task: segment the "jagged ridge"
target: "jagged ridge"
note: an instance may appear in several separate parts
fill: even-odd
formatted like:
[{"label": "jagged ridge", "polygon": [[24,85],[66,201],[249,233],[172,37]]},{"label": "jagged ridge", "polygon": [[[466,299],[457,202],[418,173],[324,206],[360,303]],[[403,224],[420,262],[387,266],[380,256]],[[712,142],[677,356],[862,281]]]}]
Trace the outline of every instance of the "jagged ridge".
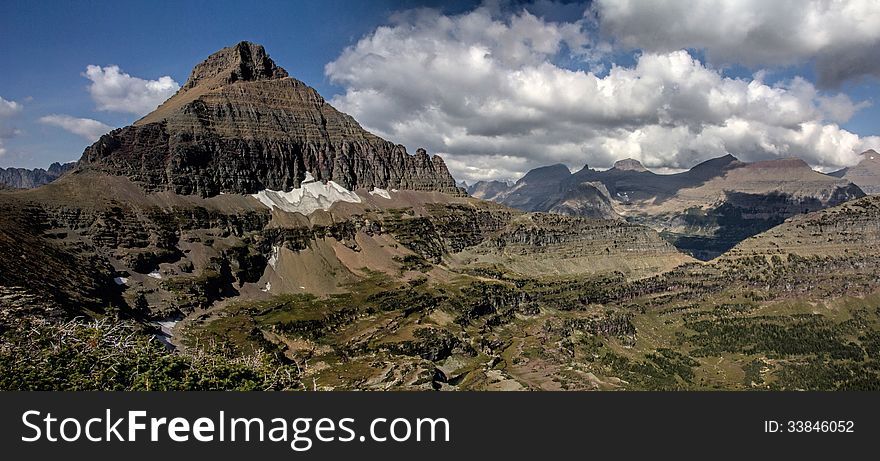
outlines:
[{"label": "jagged ridge", "polygon": [[50,183],[74,167],[76,163],[72,162],[63,164],[57,162],[50,165],[48,170],[40,168],[30,169],[9,167],[11,168],[0,168],[0,188],[5,187],[15,189],[27,189],[41,186]]}]

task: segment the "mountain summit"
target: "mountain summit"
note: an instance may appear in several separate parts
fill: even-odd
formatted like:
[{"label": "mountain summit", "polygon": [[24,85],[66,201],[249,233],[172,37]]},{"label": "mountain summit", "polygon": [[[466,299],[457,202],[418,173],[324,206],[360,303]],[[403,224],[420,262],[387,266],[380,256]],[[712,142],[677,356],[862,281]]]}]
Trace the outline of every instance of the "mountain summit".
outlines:
[{"label": "mountain summit", "polygon": [[193,69],[188,80],[181,90],[183,92],[196,87],[209,85],[215,88],[238,81],[254,81],[280,79],[289,76],[286,70],[276,65],[266,52],[263,46],[245,41],[231,47],[225,48],[213,54]]},{"label": "mountain summit", "polygon": [[644,172],[648,171],[639,161],[631,158],[620,160],[613,165],[613,169],[624,171],[629,171]]},{"label": "mountain summit", "polygon": [[861,161],[855,166],[846,168],[830,173],[830,175],[836,177],[848,180],[859,186],[862,190],[868,194],[880,194],[880,155],[874,149],[863,152],[861,155]]},{"label": "mountain summit", "polygon": [[262,46],[247,42],[242,42],[211,55],[193,69],[190,78],[180,91],[154,111],[132,125],[107,134],[84,151],[79,167],[127,177],[149,191],[169,190],[178,194],[212,196],[222,193],[253,194],[264,190],[287,191],[300,186],[308,173],[321,182],[332,181],[350,190],[361,188],[403,189],[461,194],[440,156],[430,157],[422,148],[411,156],[402,145],[396,145],[365,130],[350,116],[335,109],[311,87],[290,76],[268,56]]}]

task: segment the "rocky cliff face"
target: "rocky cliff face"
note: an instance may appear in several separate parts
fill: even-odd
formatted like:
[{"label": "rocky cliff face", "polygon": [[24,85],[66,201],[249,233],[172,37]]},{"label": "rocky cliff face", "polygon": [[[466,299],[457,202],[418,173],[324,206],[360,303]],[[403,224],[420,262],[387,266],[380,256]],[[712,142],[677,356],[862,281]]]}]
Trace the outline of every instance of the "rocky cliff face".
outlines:
[{"label": "rocky cliff face", "polygon": [[269,58],[262,46],[244,42],[219,51],[194,68],[189,79],[179,92],[156,110],[131,126],[110,132],[85,150],[80,163],[82,169],[96,169],[110,174],[126,176],[149,191],[169,190],[179,194],[209,196],[225,193],[251,194],[263,190],[288,190],[299,187],[309,171],[319,181],[333,181],[349,189],[363,188],[404,189],[461,194],[440,156],[431,157],[421,148],[412,156],[403,147],[384,140],[366,131],[351,117],[334,109],[311,87],[291,77]]},{"label": "rocky cliff face", "polygon": [[819,211],[794,217],[777,227],[748,239],[742,242],[724,256],[729,259],[758,256],[788,255],[811,256],[858,259],[868,255],[877,255],[880,247],[880,196],[869,196]]},{"label": "rocky cliff face", "polygon": [[47,170],[40,168],[33,169],[17,168],[0,168],[0,188],[4,187],[14,189],[27,189],[41,186],[50,183],[75,166],[76,162],[71,162],[63,164],[55,162]]}]

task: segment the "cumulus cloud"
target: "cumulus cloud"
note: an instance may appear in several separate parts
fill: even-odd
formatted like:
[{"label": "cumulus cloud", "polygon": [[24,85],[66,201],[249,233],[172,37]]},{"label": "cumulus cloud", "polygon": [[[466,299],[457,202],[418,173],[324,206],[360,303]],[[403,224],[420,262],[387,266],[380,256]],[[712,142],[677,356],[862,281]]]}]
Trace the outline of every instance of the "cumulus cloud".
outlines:
[{"label": "cumulus cloud", "polygon": [[17,114],[22,111],[22,105],[14,101],[7,100],[1,97],[0,98],[0,118],[7,118]]},{"label": "cumulus cloud", "polygon": [[60,127],[65,130],[82,137],[91,142],[96,141],[101,135],[105,134],[113,129],[113,127],[93,119],[72,117],[73,116],[58,114],[52,114],[40,118],[39,121],[44,124]]},{"label": "cumulus cloud", "polygon": [[753,67],[779,67],[815,59],[820,85],[833,86],[845,80],[865,75],[880,76],[880,3],[875,0],[830,1],[826,0],[744,0],[736,1],[714,0],[596,0],[594,8],[602,31],[624,46],[655,52],[667,52],[686,48],[705,49],[710,60],[719,63],[739,63]]},{"label": "cumulus cloud", "polygon": [[863,138],[838,127],[864,105],[843,94],[827,94],[800,77],[775,85],[764,84],[761,72],[750,79],[731,78],[693,58],[687,51],[645,52],[630,66],[613,66],[606,74],[574,69],[556,64],[569,58],[589,59],[594,46],[582,22],[551,22],[524,11],[501,16],[485,7],[460,15],[448,17],[430,9],[397,16],[390,26],[380,27],[347,49],[324,69],[331,80],[345,88],[331,103],[351,114],[371,130],[393,141],[442,153],[456,177],[470,181],[494,177],[513,178],[536,166],[562,162],[577,169],[586,163],[599,167],[609,166],[618,158],[633,157],[656,169],[687,168],[700,161],[729,153],[747,161],[797,155],[814,165],[829,168],[853,164],[860,149],[880,143],[877,138]]},{"label": "cumulus cloud", "polygon": [[7,155],[7,149],[5,146],[5,140],[9,139],[19,134],[20,130],[13,125],[11,120],[23,110],[22,104],[15,101],[7,100],[0,96],[0,157]]},{"label": "cumulus cloud", "polygon": [[147,80],[131,76],[115,65],[104,67],[90,64],[83,75],[92,82],[89,87],[90,95],[95,102],[98,110],[130,113],[141,116],[153,111],[179,89],[180,85],[169,76],[163,76],[156,80]]}]

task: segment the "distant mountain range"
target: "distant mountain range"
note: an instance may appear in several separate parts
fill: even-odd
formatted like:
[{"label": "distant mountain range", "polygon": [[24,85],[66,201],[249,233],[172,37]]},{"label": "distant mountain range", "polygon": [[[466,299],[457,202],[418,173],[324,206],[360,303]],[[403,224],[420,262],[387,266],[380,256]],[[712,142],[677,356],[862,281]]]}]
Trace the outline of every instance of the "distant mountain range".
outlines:
[{"label": "distant mountain range", "polygon": [[77,162],[71,162],[63,164],[57,162],[50,165],[48,169],[37,168],[33,169],[17,168],[13,167],[7,168],[0,168],[0,187],[4,186],[15,189],[27,189],[41,186],[50,183],[66,172],[74,168]]},{"label": "distant mountain range", "polygon": [[742,162],[730,155],[709,160],[681,173],[664,175],[651,172],[634,159],[619,160],[611,169],[599,171],[586,167],[573,174],[562,164],[533,169],[511,187],[504,183],[481,181],[470,186],[467,191],[477,197],[498,202],[519,209],[607,219],[622,219],[650,226],[662,234],[681,250],[701,259],[712,259],[742,240],[777,225],[791,216],[835,205],[866,194],[843,176],[847,174],[865,183],[876,177],[869,174],[873,155],[866,154],[862,164],[835,177],[814,171],[800,159],[790,158],[752,163]]}]

